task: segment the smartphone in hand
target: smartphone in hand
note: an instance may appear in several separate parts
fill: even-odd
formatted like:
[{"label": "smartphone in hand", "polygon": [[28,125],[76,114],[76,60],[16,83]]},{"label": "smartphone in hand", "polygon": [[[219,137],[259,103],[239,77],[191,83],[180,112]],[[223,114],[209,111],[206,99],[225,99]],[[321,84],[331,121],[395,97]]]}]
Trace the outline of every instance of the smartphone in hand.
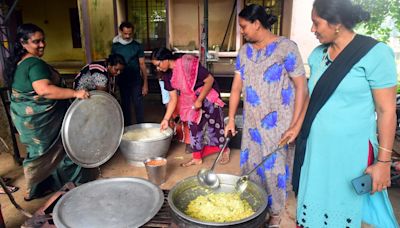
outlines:
[{"label": "smartphone in hand", "polygon": [[357,194],[361,195],[366,193],[370,193],[372,190],[372,179],[370,175],[369,174],[365,174],[361,176],[357,178],[356,178],[351,181],[354,188]]}]

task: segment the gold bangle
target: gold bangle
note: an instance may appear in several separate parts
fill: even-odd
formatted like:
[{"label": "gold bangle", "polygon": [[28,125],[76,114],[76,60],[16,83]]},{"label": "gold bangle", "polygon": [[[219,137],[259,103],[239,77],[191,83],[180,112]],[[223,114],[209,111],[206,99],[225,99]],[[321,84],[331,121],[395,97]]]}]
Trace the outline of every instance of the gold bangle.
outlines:
[{"label": "gold bangle", "polygon": [[388,149],[381,146],[378,146],[378,148],[386,152],[391,153],[394,151]]}]

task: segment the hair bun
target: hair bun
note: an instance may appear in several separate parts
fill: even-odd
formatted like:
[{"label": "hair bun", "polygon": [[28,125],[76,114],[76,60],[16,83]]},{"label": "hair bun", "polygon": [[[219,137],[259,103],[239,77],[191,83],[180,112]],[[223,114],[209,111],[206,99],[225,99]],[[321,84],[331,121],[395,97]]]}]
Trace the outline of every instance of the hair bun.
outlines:
[{"label": "hair bun", "polygon": [[277,16],[273,15],[272,13],[272,9],[269,7],[264,7],[267,17],[267,20],[266,21],[270,28],[271,28],[273,24],[275,24],[278,20]]},{"label": "hair bun", "polygon": [[278,20],[277,16],[271,14],[269,15],[268,16],[267,23],[271,26],[277,22]]},{"label": "hair bun", "polygon": [[354,8],[352,13],[354,20],[356,23],[356,24],[363,21],[368,21],[370,18],[370,13],[366,11],[359,5],[354,5]]}]

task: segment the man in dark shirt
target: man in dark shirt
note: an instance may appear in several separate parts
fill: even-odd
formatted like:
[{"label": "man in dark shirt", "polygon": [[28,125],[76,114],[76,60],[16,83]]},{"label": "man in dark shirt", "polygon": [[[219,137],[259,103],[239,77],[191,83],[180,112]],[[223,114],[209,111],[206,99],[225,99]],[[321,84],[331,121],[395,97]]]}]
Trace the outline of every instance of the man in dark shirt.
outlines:
[{"label": "man in dark shirt", "polygon": [[134,104],[136,118],[136,122],[140,123],[144,122],[144,115],[143,96],[147,95],[148,91],[147,70],[146,70],[143,46],[133,39],[133,25],[129,22],[122,22],[119,27],[119,35],[115,37],[114,36],[111,53],[116,53],[122,55],[125,59],[127,65],[124,70],[120,75],[117,82],[120,90],[121,102],[121,106],[123,113],[125,126],[132,125],[131,115],[132,103]]}]

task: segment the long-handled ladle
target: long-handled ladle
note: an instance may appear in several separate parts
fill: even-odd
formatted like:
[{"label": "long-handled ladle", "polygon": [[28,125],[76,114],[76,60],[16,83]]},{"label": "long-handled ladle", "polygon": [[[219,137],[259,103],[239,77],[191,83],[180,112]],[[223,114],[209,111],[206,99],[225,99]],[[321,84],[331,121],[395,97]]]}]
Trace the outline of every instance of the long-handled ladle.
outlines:
[{"label": "long-handled ladle", "polygon": [[220,186],[220,182],[218,177],[213,171],[217,162],[221,156],[230,140],[232,137],[232,135],[230,131],[225,139],[225,142],[218,155],[214,161],[210,169],[204,169],[204,168],[199,171],[197,175],[198,182],[204,187],[214,189],[218,188]]},{"label": "long-handled ladle", "polygon": [[285,144],[286,146],[289,139],[290,138],[285,138],[278,146],[274,151],[267,156],[256,166],[249,172],[246,174],[240,177],[236,183],[236,184],[235,188],[237,192],[242,193],[247,188],[249,177],[250,174],[252,173],[259,167],[268,159],[274,154],[285,147]]}]

